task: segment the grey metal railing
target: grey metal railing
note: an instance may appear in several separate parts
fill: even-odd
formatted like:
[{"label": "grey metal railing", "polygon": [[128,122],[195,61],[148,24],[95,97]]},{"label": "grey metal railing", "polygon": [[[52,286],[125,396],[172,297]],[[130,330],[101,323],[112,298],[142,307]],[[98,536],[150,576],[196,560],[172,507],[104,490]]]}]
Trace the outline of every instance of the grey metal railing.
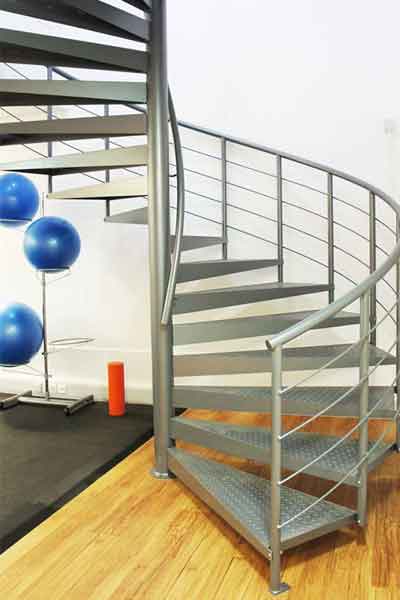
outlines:
[{"label": "grey metal railing", "polygon": [[[395,374],[387,388],[397,388],[400,370],[400,205],[382,190],[360,179],[327,166],[294,155],[177,120],[172,100],[170,106],[171,126],[175,151],[176,185],[171,181],[171,188],[177,188],[177,205],[170,208],[177,210],[175,246],[162,319],[163,326],[170,323],[181,256],[185,217],[199,220],[222,231],[222,258],[227,259],[232,247],[230,235],[242,235],[274,248],[278,262],[278,281],[284,281],[286,272],[285,257],[293,256],[325,271],[329,288],[328,305],[285,330],[266,339],[266,352],[272,352],[272,446],[271,513],[266,519],[271,536],[272,588],[278,589],[282,530],[328,497],[341,485],[356,476],[358,492],[357,519],[362,526],[366,521],[368,461],[390,431],[392,420],[397,426],[396,446],[400,449],[399,406],[398,399],[391,420],[377,440],[369,443],[368,422],[386,402],[386,394],[370,409],[369,400],[369,386],[371,378],[379,375],[389,353],[396,352]],[[302,342],[311,331],[355,303],[359,303],[360,325],[358,339],[310,374],[293,384],[284,385],[285,351],[288,344]],[[286,477],[282,477],[282,444],[342,403],[354,392],[359,393],[359,416],[356,423],[330,447]],[[284,522],[281,518],[281,487],[332,454],[354,435],[358,434],[359,458],[336,483],[311,505]],[[353,353],[357,353],[358,381],[312,416],[288,431],[283,431],[282,416],[282,398],[287,398],[307,383],[316,381],[330,369],[338,368]],[[285,210],[296,211],[321,221],[327,237],[288,222],[285,217]],[[287,175],[288,165],[299,165],[323,176],[323,189]],[[289,199],[288,186],[318,195],[321,201],[322,212]],[[273,183],[271,192],[243,181],[235,182],[230,175],[233,168],[268,179]],[[231,191],[249,194],[276,210],[272,216],[255,209],[248,202],[245,207],[231,200]],[[298,234],[308,240],[323,243],[327,261],[303,246],[295,247],[287,238],[288,231]],[[240,160],[231,155],[237,147],[272,159],[270,169]],[[244,223],[235,224],[230,217],[231,210],[271,225],[271,235],[256,231]],[[385,353],[370,366],[370,355],[377,342],[377,334],[390,323],[395,333],[389,341],[385,329]],[[369,221],[368,233],[355,229],[341,219],[339,208],[344,208]],[[343,181],[362,192],[365,204],[358,206],[336,191]],[[338,231],[350,234],[352,245],[355,240],[367,244],[366,256],[361,256],[352,248],[344,247],[338,240]],[[180,129],[210,142],[217,151],[192,146],[197,142],[181,143]],[[365,269],[367,275],[349,274],[340,267],[338,259],[341,255],[354,261],[360,269]],[[196,165],[192,168],[184,164],[183,154],[200,160],[211,161],[219,167],[213,170]],[[189,176],[201,177],[215,186],[212,193],[187,182]],[[379,211],[378,202],[391,210],[396,226],[392,226]],[[376,232],[379,226],[391,240],[388,250]],[[390,303],[378,288],[382,283],[394,298],[394,303]],[[188,201],[191,197],[201,202],[201,209],[192,209]],[[206,206],[220,208],[220,217],[208,212]],[[54,68],[54,72],[63,77],[75,79],[63,70]],[[351,288],[339,293],[339,281]],[[126,105],[137,111],[146,112],[144,108],[134,105]],[[107,146],[119,144],[112,140],[106,142]],[[17,118],[12,112],[6,111],[10,116]],[[378,254],[384,257],[379,263]],[[79,148],[66,143],[67,147]],[[394,274],[394,283],[389,279]]]}]

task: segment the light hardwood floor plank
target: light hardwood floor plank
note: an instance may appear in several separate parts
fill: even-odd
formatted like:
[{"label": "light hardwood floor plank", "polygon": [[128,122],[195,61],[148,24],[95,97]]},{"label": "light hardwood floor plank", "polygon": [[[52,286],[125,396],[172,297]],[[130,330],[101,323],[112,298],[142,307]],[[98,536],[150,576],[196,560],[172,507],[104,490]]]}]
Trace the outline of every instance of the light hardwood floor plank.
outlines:
[{"label": "light hardwood floor plank", "polygon": [[[269,569],[267,561],[177,480],[159,481],[150,476],[154,448],[150,441],[101,478],[0,557],[0,598],[12,600],[264,600],[269,597],[267,590]],[[283,556],[284,578],[292,587],[287,600],[314,600],[318,598],[350,600],[400,600],[400,499],[399,456],[394,454],[370,479],[369,523],[366,532],[351,527],[290,551]],[[244,413],[213,413],[209,411],[192,412],[191,417],[263,426],[270,423],[269,417]],[[269,474],[269,467],[185,444],[186,448],[262,476]],[[289,483],[293,486],[314,495],[323,494],[333,484],[302,474]],[[337,434],[347,431],[353,424],[340,419],[322,419],[305,430]],[[342,486],[330,499],[351,507],[356,502],[356,490],[348,486]],[[386,424],[371,424],[371,433],[378,437]],[[288,428],[302,422],[297,418],[287,418],[285,422]]]}]

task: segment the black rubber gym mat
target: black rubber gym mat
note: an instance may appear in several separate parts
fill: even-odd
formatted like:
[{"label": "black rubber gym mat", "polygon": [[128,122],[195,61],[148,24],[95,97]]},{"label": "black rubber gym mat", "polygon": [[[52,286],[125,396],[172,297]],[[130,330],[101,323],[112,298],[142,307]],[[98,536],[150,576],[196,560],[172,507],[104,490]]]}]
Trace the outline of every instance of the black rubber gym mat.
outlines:
[{"label": "black rubber gym mat", "polygon": [[0,553],[5,550],[41,522],[152,436],[152,407],[129,404],[126,416],[119,418],[109,418],[106,403],[97,403],[70,417],[66,417],[62,410],[54,408],[23,406],[0,412]]}]

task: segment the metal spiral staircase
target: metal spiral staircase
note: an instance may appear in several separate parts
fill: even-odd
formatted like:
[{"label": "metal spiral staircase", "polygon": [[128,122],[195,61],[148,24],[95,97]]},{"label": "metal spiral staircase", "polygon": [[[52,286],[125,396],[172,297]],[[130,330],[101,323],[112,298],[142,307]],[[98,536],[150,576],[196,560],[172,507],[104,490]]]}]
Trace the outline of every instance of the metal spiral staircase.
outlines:
[{"label": "metal spiral staircase", "polygon": [[[13,122],[0,124],[0,145],[22,144],[42,156],[33,160],[1,164],[0,170],[49,175],[49,200],[105,202],[105,221],[119,225],[149,225],[155,427],[155,475],[161,478],[178,477],[271,561],[271,590],[274,595],[289,589],[281,580],[281,552],[350,524],[366,525],[368,473],[400,446],[397,382],[399,374],[400,205],[381,190],[334,169],[292,155],[177,121],[167,82],[165,0],[126,0],[126,11],[100,1],[0,0],[0,9],[118,37],[142,45],[138,48],[65,39],[18,31],[0,30],[1,57],[15,78],[0,80],[0,104]],[[271,466],[267,479],[183,449],[181,441]],[[271,415],[271,428],[230,424],[223,419],[226,410]],[[80,81],[62,68],[79,68],[125,73],[126,81]],[[318,497],[295,489],[299,473],[333,482]],[[54,191],[54,176],[84,173],[97,184]],[[316,431],[325,417],[347,418],[348,432],[335,438]],[[357,488],[357,506],[350,508],[332,502],[329,498],[343,483]],[[222,411],[217,421],[175,416],[177,408]],[[19,123],[9,107],[36,106],[42,120]],[[47,66],[48,79],[31,80],[14,64]],[[105,149],[85,153],[70,141],[105,138]],[[85,110],[91,117],[57,118],[59,106]],[[116,137],[148,135],[148,145],[134,143],[128,148],[116,142]],[[378,438],[370,436],[369,423],[375,418],[389,422]],[[110,211],[113,202],[128,199],[137,206],[122,212]],[[54,142],[74,148],[74,154],[54,155]],[[285,428],[286,416],[299,416],[297,425]],[[111,178],[111,170],[126,170],[130,177]],[[31,144],[49,143],[46,155]],[[192,260],[192,253],[205,252],[206,260]],[[125,114],[111,115],[111,109],[124,106]],[[236,349],[221,349],[220,344],[236,344]],[[272,312],[270,306],[286,307],[286,311]],[[230,258],[239,249],[248,255]],[[170,158],[171,142],[175,151],[175,163]],[[315,296],[316,306],[311,309],[309,299]],[[235,382],[225,385],[232,374]]]}]

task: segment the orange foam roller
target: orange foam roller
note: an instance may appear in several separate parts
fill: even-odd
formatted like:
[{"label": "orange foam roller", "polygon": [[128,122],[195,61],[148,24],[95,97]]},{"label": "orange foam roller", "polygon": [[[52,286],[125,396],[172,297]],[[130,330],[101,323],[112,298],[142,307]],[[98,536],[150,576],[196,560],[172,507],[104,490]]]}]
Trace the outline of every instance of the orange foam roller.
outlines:
[{"label": "orange foam roller", "polygon": [[124,363],[120,362],[112,362],[108,364],[109,401],[109,415],[113,417],[119,417],[125,415],[126,411],[125,390],[125,376]]}]

